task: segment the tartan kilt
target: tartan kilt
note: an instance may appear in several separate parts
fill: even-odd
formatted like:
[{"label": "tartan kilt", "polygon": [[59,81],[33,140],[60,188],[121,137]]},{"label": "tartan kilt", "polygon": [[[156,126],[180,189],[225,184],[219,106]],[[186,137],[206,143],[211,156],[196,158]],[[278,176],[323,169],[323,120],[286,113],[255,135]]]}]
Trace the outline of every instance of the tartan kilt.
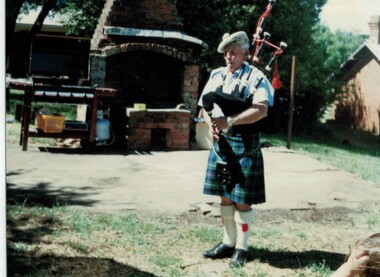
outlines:
[{"label": "tartan kilt", "polygon": [[258,134],[228,136],[223,134],[236,157],[237,155],[236,162],[238,160],[239,171],[242,178],[239,178],[233,185],[233,189],[227,189],[226,185],[218,183],[216,177],[216,165],[219,160],[225,161],[226,160],[224,156],[220,154],[218,143],[214,142],[209,154],[203,191],[204,194],[213,195],[224,196],[239,204],[250,204],[248,205],[263,203],[265,202],[265,191],[264,170],[263,157],[260,145],[260,138]]}]

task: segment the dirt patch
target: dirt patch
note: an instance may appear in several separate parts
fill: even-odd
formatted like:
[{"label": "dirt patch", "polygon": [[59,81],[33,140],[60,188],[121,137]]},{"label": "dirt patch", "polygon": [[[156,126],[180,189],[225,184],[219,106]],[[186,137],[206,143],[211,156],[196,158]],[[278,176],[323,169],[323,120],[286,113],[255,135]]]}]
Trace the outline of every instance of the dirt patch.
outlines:
[{"label": "dirt patch", "polygon": [[[318,224],[326,226],[337,226],[341,224],[345,225],[351,222],[352,224],[355,219],[369,215],[373,213],[374,217],[378,214],[373,212],[380,209],[380,203],[373,202],[362,206],[359,210],[345,207],[338,207],[318,209],[317,208],[303,209],[281,209],[259,210],[255,210],[255,214],[254,225],[261,226],[288,224]],[[214,226],[220,224],[220,216],[216,214],[206,213],[199,211],[192,210],[178,215],[164,213],[157,211],[158,212],[137,211],[137,213],[140,217],[156,223],[179,223],[186,226],[201,225],[205,225]],[[219,204],[213,204],[214,208],[218,209]]]}]

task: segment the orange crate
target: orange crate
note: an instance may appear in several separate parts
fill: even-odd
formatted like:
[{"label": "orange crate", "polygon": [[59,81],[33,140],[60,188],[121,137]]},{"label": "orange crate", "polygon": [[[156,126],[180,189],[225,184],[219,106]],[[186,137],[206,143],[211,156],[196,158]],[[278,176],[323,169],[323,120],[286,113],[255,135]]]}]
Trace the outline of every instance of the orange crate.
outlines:
[{"label": "orange crate", "polygon": [[66,117],[57,114],[49,115],[44,115],[38,114],[36,115],[37,123],[37,128],[46,133],[61,133],[63,129],[65,118]]}]

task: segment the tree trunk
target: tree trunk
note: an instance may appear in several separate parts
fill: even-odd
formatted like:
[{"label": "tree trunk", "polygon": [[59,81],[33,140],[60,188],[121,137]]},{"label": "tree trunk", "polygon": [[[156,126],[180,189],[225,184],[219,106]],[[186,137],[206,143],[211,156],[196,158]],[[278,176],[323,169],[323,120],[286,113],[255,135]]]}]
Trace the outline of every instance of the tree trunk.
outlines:
[{"label": "tree trunk", "polygon": [[31,43],[37,33],[41,30],[43,23],[43,22],[52,8],[56,5],[57,0],[46,0],[46,1],[41,10],[34,24],[28,34],[27,38],[27,42]]},{"label": "tree trunk", "polygon": [[[46,0],[34,24],[28,34],[25,41],[22,47],[18,46],[17,55],[21,56],[25,67],[25,72],[30,73],[30,55],[32,43],[35,36],[41,29],[44,21],[49,12],[56,4],[57,0]],[[11,49],[16,49],[13,40],[13,36],[17,18],[23,3],[26,1],[24,0],[6,0],[6,69],[8,72],[9,66],[9,61]],[[10,92],[7,88],[6,93],[7,112],[9,110]]]},{"label": "tree trunk", "polygon": [[6,0],[6,68],[8,71],[9,61],[9,57],[10,49],[12,48],[13,40],[13,35],[16,24],[17,17],[21,8],[22,4],[26,1],[24,0]]}]

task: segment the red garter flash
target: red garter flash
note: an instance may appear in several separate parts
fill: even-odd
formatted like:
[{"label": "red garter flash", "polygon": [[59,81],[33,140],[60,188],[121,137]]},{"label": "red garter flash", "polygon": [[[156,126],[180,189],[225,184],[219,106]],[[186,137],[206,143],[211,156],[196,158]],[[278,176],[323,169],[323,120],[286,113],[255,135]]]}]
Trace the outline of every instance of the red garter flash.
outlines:
[{"label": "red garter flash", "polygon": [[248,229],[248,224],[242,224],[242,230],[244,233],[248,231],[249,227]]}]

